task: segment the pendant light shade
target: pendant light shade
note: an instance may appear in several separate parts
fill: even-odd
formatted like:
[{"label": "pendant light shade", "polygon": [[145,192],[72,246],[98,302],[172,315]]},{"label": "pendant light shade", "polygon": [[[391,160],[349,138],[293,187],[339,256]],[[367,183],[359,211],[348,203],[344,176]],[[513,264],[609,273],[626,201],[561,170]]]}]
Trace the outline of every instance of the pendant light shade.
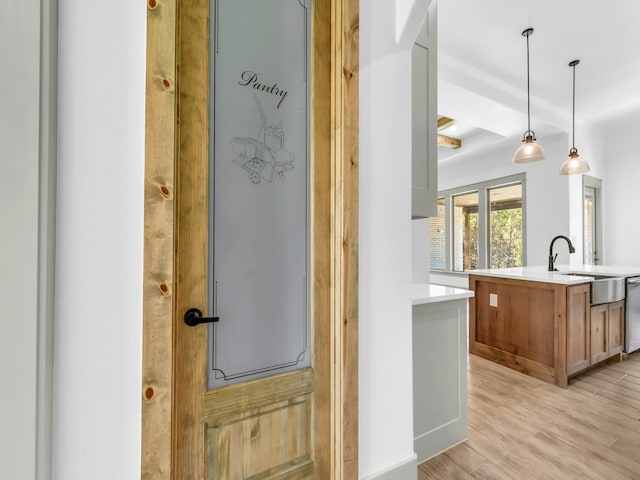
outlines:
[{"label": "pendant light shade", "polygon": [[545,159],[545,153],[542,147],[534,141],[536,139],[531,135],[526,134],[534,132],[525,132],[525,137],[523,145],[520,146],[513,157],[513,163],[521,164],[522,163],[529,163],[539,161]]},{"label": "pendant light shade", "polygon": [[559,172],[560,175],[568,175],[585,173],[590,170],[589,164],[579,156],[577,149],[575,147],[575,66],[579,64],[581,60],[574,60],[569,63],[569,66],[573,68],[573,90],[572,113],[572,146],[569,152],[569,157],[563,164]]},{"label": "pendant light shade", "polygon": [[524,163],[529,163],[542,160],[546,157],[543,149],[539,144],[535,143],[535,133],[531,130],[530,123],[530,88],[529,57],[529,37],[533,32],[533,28],[529,28],[522,31],[522,36],[526,37],[527,43],[527,111],[528,129],[524,132],[523,139],[523,144],[516,152],[512,161],[517,164]]},{"label": "pendant light shade", "polygon": [[584,173],[588,172],[590,168],[587,162],[579,156],[576,148],[572,148],[569,153],[569,157],[563,164],[559,172],[560,175],[568,175]]}]

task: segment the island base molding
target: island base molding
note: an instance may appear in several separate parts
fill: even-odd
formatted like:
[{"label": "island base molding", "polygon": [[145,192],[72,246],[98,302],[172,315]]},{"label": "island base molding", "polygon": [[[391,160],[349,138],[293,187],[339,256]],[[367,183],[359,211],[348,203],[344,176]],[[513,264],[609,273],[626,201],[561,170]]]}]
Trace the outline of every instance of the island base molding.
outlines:
[{"label": "island base molding", "polygon": [[563,387],[567,387],[567,381],[556,377],[556,369],[541,364],[530,359],[506,352],[479,342],[470,342],[470,353],[494,362],[508,367],[512,369],[547,382]]}]

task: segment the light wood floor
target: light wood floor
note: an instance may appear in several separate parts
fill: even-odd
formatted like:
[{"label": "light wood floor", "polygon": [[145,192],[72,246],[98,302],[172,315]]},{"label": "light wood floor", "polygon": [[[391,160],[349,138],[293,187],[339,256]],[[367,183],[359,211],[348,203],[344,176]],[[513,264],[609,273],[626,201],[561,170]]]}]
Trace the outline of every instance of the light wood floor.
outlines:
[{"label": "light wood floor", "polygon": [[572,380],[566,390],[535,379],[472,355],[469,356],[469,440],[419,465],[418,479],[492,479],[615,480],[640,480],[640,352],[628,356],[620,363],[611,363],[588,372]]}]

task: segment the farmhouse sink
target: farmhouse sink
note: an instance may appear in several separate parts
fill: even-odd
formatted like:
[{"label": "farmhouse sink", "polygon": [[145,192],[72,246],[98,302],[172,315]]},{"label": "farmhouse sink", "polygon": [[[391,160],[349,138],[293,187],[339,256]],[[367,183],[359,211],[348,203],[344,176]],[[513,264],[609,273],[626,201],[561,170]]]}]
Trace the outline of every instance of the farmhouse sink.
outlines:
[{"label": "farmhouse sink", "polygon": [[594,279],[591,283],[591,305],[614,302],[625,299],[625,281],[624,277],[597,275],[585,272],[568,272],[562,274],[573,276],[581,276],[590,277]]}]

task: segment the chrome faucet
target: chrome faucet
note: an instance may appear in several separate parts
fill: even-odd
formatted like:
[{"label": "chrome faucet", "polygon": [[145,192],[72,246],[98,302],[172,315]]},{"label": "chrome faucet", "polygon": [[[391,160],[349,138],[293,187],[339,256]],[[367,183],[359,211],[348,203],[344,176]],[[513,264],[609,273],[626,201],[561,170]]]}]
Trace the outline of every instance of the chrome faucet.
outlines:
[{"label": "chrome faucet", "polygon": [[552,239],[549,249],[548,267],[548,271],[558,271],[553,267],[557,257],[557,253],[553,256],[553,246],[556,240],[561,238],[567,241],[569,249],[569,253],[575,253],[575,249],[572,243],[568,237],[562,235],[558,235]]}]

